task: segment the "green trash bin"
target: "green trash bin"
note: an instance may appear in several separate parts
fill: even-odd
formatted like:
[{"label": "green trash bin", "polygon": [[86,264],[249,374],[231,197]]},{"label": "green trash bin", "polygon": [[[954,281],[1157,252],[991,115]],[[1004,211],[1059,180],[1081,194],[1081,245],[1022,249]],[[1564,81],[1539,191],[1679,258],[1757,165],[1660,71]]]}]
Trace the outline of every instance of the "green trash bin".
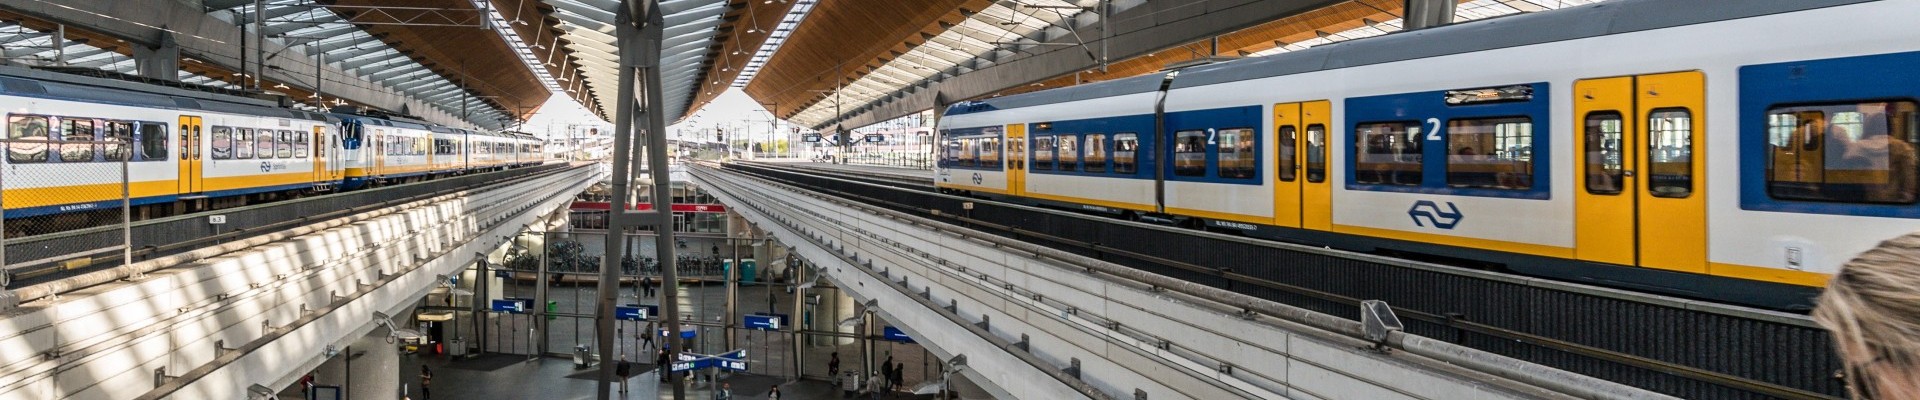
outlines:
[{"label": "green trash bin", "polygon": [[755,259],[746,259],[741,261],[741,273],[740,282],[745,283],[753,283],[756,281],[757,273],[757,265]]}]

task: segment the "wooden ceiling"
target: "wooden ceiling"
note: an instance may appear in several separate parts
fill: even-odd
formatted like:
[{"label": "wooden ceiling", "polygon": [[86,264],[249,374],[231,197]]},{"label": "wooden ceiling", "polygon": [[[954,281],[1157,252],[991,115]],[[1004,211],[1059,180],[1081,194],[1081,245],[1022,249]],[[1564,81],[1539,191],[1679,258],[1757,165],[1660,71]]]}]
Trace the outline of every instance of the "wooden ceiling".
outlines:
[{"label": "wooden ceiling", "polygon": [[[741,70],[771,35],[773,30],[798,2],[790,0],[784,3],[769,3],[753,0],[731,0],[718,34],[714,38],[716,45],[709,47],[698,87],[687,110],[699,110],[729,87],[742,71]],[[764,67],[760,75],[766,75]]]},{"label": "wooden ceiling", "polygon": [[944,32],[947,26],[957,25],[969,15],[991,6],[991,0],[826,0],[817,4],[784,45],[745,88],[747,94],[758,101],[776,106],[780,118],[789,118],[807,106],[828,97],[828,93],[816,91],[833,89],[843,82],[851,83],[911,49]]},{"label": "wooden ceiling", "polygon": [[[530,117],[552,95],[520,59],[517,53],[495,31],[464,26],[379,25],[362,25],[363,30],[453,83],[468,88],[484,101],[523,119]],[[326,5],[395,7],[385,11],[395,19],[406,20],[412,18],[403,7],[449,10],[476,10],[468,0],[320,0]],[[351,8],[334,8],[343,19],[354,20],[359,10]],[[371,20],[386,19],[382,16]]]},{"label": "wooden ceiling", "polygon": [[[560,20],[553,16],[554,8],[543,1],[525,0],[489,0],[499,13],[510,22],[514,31],[527,45],[535,58],[561,88],[562,92],[553,94],[569,97],[592,111],[597,105],[592,94],[593,88],[578,75],[581,66],[567,47],[569,41],[562,39],[564,32],[559,28]],[[574,93],[565,93],[566,89],[577,87]],[[513,21],[525,21],[524,25]]]},{"label": "wooden ceiling", "polygon": [[[1273,49],[1281,43],[1297,43],[1315,38],[1322,32],[1339,32],[1364,26],[1366,20],[1383,21],[1399,18],[1404,4],[1398,0],[1359,0],[1345,2],[1248,28],[1218,37],[1218,56],[1239,57],[1250,53]],[[1034,84],[1008,89],[995,95],[1007,95],[1070,86],[1077,84],[1131,77],[1159,71],[1169,65],[1213,56],[1213,43],[1209,40],[1201,40],[1162,50],[1145,56],[1113,62],[1103,74],[1097,70],[1057,77]]]}]

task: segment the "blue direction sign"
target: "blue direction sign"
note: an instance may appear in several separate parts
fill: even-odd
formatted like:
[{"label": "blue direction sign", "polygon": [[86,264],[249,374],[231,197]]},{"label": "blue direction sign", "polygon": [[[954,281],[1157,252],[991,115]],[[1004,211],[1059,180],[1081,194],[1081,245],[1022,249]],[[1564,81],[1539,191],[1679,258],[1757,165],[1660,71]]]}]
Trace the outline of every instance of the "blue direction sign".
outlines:
[{"label": "blue direction sign", "polygon": [[623,306],[616,306],[615,311],[615,315],[616,319],[624,320],[639,321],[652,319],[658,312],[658,306],[651,305],[628,304]]},{"label": "blue direction sign", "polygon": [[491,301],[492,311],[497,312],[520,314],[527,313],[530,302],[523,299],[510,298],[506,299],[495,299]]},{"label": "blue direction sign", "polygon": [[744,324],[747,328],[763,330],[778,331],[789,325],[787,315],[781,314],[755,314],[744,316]]},{"label": "blue direction sign", "polygon": [[905,343],[915,343],[912,337],[895,327],[890,325],[883,328],[883,337],[885,340]]},{"label": "blue direction sign", "polygon": [[[681,338],[686,339],[694,339],[697,335],[696,329],[691,326],[682,326]],[[659,337],[666,337],[669,331],[663,328],[658,331]]]},{"label": "blue direction sign", "polygon": [[742,349],[718,355],[707,355],[692,353],[677,353],[676,360],[670,366],[672,372],[682,372],[710,368],[717,368],[735,371],[747,371],[746,351]]}]

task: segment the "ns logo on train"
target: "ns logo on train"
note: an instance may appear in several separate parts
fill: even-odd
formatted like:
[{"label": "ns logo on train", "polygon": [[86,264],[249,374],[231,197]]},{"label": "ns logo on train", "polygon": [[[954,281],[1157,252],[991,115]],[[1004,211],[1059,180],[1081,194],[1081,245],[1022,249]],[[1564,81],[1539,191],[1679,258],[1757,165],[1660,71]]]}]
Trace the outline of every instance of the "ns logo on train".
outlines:
[{"label": "ns logo on train", "polygon": [[[1419,200],[1406,212],[1417,226],[1426,227],[1429,222],[1435,228],[1451,230],[1465,217],[1453,202],[1445,202],[1447,210],[1442,210],[1438,203],[1430,200]],[[1421,222],[1424,217],[1426,223]]]}]

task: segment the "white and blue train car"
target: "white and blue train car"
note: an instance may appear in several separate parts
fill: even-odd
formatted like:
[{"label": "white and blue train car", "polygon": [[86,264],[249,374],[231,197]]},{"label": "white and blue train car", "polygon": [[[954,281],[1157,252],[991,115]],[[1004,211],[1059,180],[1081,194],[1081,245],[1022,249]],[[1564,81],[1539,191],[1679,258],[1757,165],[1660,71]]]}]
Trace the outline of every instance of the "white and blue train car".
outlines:
[{"label": "white and blue train car", "polygon": [[[1730,3],[1713,7],[1682,7],[1679,0],[1623,0],[1344,42],[1266,57],[1189,68],[1172,73],[961,103],[948,109],[939,131],[945,151],[936,173],[941,190],[1092,210],[1353,250],[1415,254],[1528,273],[1687,296],[1785,308],[1803,307],[1845,260],[1885,239],[1920,229],[1920,71],[1920,27],[1902,18],[1920,14],[1920,3],[1828,1]],[[1115,134],[1138,129],[1138,146],[1122,148]],[[1121,157],[1138,159],[1135,175],[1118,172]]]}]

